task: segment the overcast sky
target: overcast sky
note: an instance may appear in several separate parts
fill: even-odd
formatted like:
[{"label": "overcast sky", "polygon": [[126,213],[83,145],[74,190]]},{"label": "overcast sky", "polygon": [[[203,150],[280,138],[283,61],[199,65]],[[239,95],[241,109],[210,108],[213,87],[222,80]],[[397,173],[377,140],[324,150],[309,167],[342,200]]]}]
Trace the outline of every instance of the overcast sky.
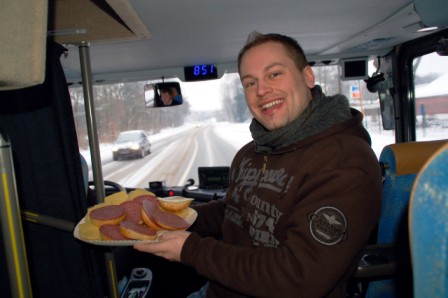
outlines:
[{"label": "overcast sky", "polygon": [[438,73],[442,74],[448,72],[448,56],[440,56],[435,53],[424,55],[418,69],[418,73],[424,75],[424,74],[433,73]]},{"label": "overcast sky", "polygon": [[222,108],[222,97],[221,93],[223,89],[227,87],[226,80],[228,75],[224,75],[221,79],[217,80],[213,80],[201,82],[197,82],[181,83],[182,93],[183,95],[190,104],[192,110],[199,111],[204,110],[202,111],[219,110]]}]

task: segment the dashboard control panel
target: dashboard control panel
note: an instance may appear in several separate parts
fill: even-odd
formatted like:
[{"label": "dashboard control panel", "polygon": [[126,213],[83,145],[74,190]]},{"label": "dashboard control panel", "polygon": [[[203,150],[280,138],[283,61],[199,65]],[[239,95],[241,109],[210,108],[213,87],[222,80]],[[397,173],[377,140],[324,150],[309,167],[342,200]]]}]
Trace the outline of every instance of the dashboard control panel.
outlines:
[{"label": "dashboard control panel", "polygon": [[230,167],[221,166],[223,167],[199,167],[198,169],[199,185],[199,189],[226,189],[229,187],[229,183]]}]

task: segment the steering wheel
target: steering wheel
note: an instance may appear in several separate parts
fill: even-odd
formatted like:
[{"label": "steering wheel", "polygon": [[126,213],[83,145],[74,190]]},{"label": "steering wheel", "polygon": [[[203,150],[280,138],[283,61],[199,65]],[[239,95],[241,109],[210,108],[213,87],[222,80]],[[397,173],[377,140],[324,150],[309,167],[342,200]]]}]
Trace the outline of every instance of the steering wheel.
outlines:
[{"label": "steering wheel", "polygon": [[[115,182],[111,181],[110,181],[104,180],[106,181],[103,181],[105,188],[109,187],[110,188],[120,191],[126,192],[126,189],[121,185]],[[95,188],[95,184],[94,181],[90,181],[88,182],[89,188],[93,189]]]}]

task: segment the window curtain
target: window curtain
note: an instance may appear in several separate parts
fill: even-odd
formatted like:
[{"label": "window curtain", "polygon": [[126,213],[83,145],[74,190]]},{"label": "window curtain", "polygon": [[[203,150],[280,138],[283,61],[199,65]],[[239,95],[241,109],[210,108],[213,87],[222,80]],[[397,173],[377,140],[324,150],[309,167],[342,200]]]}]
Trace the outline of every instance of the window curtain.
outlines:
[{"label": "window curtain", "polygon": [[[20,209],[76,223],[84,216],[88,207],[70,97],[65,77],[60,61],[62,54],[67,50],[60,45],[50,41],[47,45],[45,81],[40,85],[17,90],[0,92],[0,128],[8,137],[11,144]],[[64,231],[22,220],[33,295],[35,297],[105,297],[104,262],[101,247],[94,247],[76,240],[70,232]],[[10,290],[5,260],[4,250],[0,248],[0,292],[4,298]]]}]

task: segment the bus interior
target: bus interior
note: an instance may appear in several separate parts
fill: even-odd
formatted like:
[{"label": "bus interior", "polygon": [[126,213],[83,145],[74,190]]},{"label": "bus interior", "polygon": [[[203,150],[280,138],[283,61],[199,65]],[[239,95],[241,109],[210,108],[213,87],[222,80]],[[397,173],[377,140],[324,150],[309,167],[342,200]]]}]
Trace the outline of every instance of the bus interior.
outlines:
[{"label": "bus interior", "polygon": [[[382,239],[376,234],[354,276],[350,297],[413,297],[416,292],[410,251],[407,213],[411,188],[415,178],[427,160],[448,141],[448,6],[447,0],[342,1],[264,0],[228,1],[52,0],[3,1],[0,16],[1,64],[0,75],[0,159],[2,172],[1,207],[0,291],[4,297],[130,297],[131,282],[140,281],[135,288],[145,288],[143,297],[185,297],[201,287],[205,280],[190,267],[136,251],[129,245],[94,245],[75,238],[76,226],[84,217],[88,209],[113,194],[143,189],[161,197],[182,196],[194,199],[193,205],[225,198],[231,161],[238,150],[252,139],[249,129],[251,115],[246,105],[237,67],[237,56],[251,32],[284,34],[295,38],[303,48],[317,81],[327,95],[342,93],[349,99],[350,105],[364,114],[363,124],[370,133],[373,149],[387,172],[392,170],[386,159],[400,151],[405,168],[413,164],[405,201],[389,208],[401,213],[401,217],[392,221],[380,221],[377,233],[399,229],[406,232],[404,238]],[[168,104],[164,97],[168,90],[173,99]],[[388,205],[383,197],[383,212]]]}]

